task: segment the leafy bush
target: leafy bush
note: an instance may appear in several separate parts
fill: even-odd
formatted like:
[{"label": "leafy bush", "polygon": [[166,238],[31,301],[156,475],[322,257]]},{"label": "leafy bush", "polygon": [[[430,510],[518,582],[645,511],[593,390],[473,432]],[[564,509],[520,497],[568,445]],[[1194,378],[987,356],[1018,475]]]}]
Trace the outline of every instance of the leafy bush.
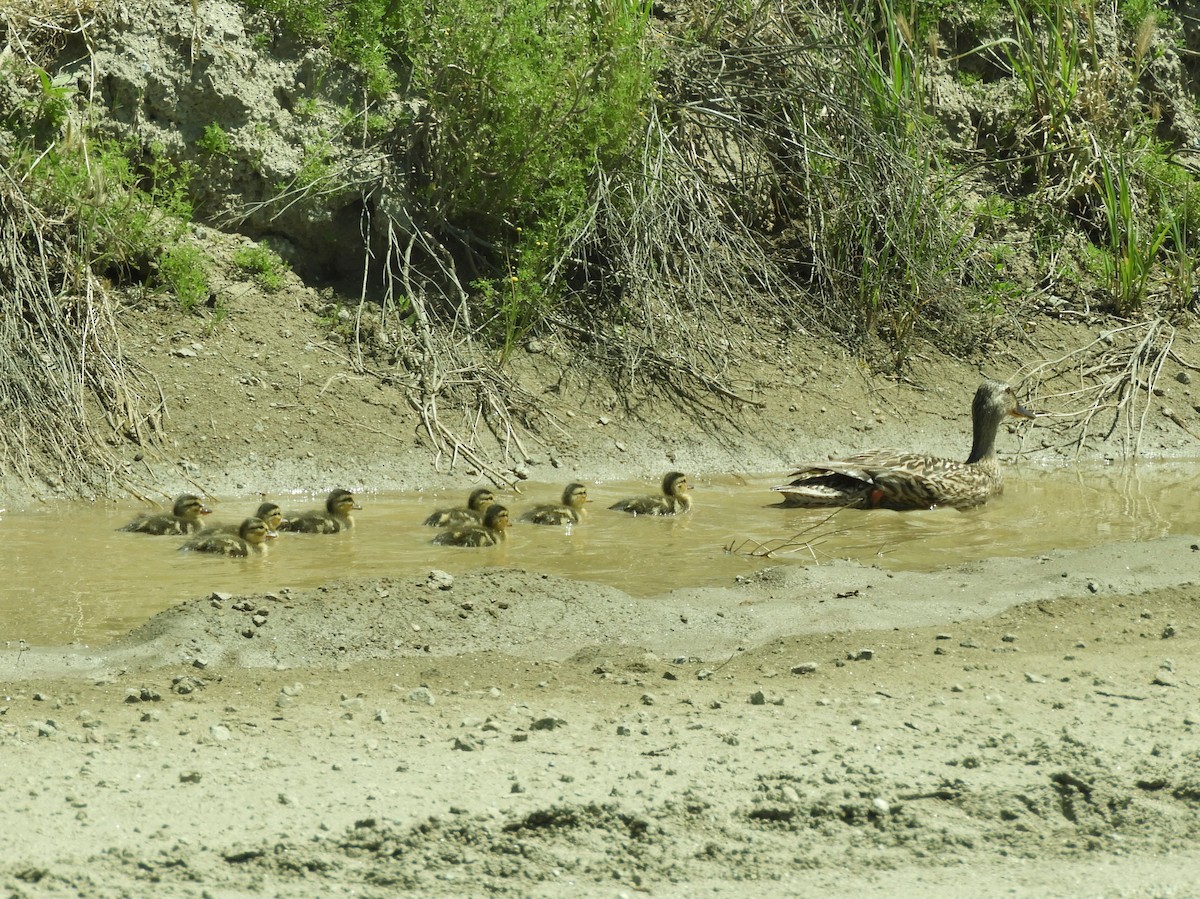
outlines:
[{"label": "leafy bush", "polygon": [[192,310],[206,302],[210,293],[206,267],[206,255],[197,247],[184,244],[176,244],[165,251],[159,263],[160,277],[162,284],[174,292],[182,308]]},{"label": "leafy bush", "polygon": [[[403,143],[395,149],[409,182],[404,188],[413,205],[413,222],[396,224],[401,232],[417,230],[441,244],[440,259],[455,259],[473,273],[471,284],[491,283],[490,290],[476,294],[486,314],[497,296],[507,297],[498,336],[507,341],[513,327],[530,328],[562,287],[549,275],[567,251],[572,226],[584,212],[599,172],[617,166],[644,118],[653,78],[641,47],[648,7],[628,0],[509,0],[494,6],[467,0],[447,0],[434,4],[414,0],[244,0],[277,16],[282,26],[362,68],[369,91],[377,93],[399,84],[407,97],[407,120],[398,123]],[[445,294],[455,303],[467,292],[454,271],[447,271]],[[312,184],[321,160],[308,159],[299,187]]]},{"label": "leafy bush", "polygon": [[283,274],[287,266],[276,253],[267,247],[254,246],[242,248],[234,252],[232,260],[242,271],[250,275],[265,291],[272,292],[280,290],[283,285]]}]

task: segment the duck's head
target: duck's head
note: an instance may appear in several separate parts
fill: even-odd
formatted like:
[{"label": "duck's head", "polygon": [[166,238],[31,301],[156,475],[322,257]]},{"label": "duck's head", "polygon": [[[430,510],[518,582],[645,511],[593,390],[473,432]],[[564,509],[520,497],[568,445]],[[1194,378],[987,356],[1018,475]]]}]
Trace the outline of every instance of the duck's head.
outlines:
[{"label": "duck's head", "polygon": [[973,418],[1000,422],[1006,417],[1034,418],[1037,414],[1020,405],[1013,388],[1002,382],[989,380],[982,383],[975,394],[972,410]]},{"label": "duck's head", "polygon": [[183,494],[176,498],[173,505],[173,516],[191,521],[198,521],[205,515],[210,514],[211,510],[207,507],[199,497],[191,494]]},{"label": "duck's head", "polygon": [[684,474],[679,472],[670,472],[664,478],[662,485],[662,493],[668,497],[681,498],[691,489]]},{"label": "duck's head", "polygon": [[976,391],[972,406],[973,436],[971,452],[966,463],[972,464],[989,459],[994,455],[995,439],[1000,426],[1006,417],[1034,418],[1036,414],[1020,405],[1012,388],[1003,382],[989,380],[983,382]]},{"label": "duck's head", "polygon": [[335,489],[328,496],[326,502],[326,509],[332,516],[347,517],[350,511],[358,510],[362,508],[356,501],[353,494],[349,491],[342,489]]},{"label": "duck's head", "polygon": [[276,531],[281,525],[285,523],[281,508],[276,504],[268,502],[264,502],[258,508],[254,517],[262,520],[267,526],[270,531]]},{"label": "duck's head", "polygon": [[581,509],[589,500],[586,486],[580,483],[571,483],[565,487],[562,497],[562,505],[576,509]]},{"label": "duck's head", "polygon": [[480,487],[471,492],[468,499],[468,508],[478,513],[482,513],[495,502],[495,496],[493,492],[490,488]]},{"label": "duck's head", "polygon": [[490,505],[484,514],[482,523],[484,527],[499,534],[502,538],[511,524],[508,510],[504,506],[497,504]]},{"label": "duck's head", "polygon": [[239,527],[238,535],[248,544],[254,546],[260,546],[276,535],[265,521],[257,517],[251,517],[244,520]]}]

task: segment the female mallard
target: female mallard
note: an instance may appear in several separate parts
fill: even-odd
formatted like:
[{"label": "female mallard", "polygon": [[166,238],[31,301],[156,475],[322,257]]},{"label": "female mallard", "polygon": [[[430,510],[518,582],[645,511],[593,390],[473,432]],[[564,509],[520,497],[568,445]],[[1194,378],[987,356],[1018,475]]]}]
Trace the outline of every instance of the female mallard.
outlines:
[{"label": "female mallard", "polygon": [[543,525],[565,525],[579,523],[585,512],[585,504],[589,502],[586,486],[580,483],[570,483],[564,490],[560,504],[544,504],[536,506],[522,514],[520,521]]},{"label": "female mallard", "polygon": [[880,451],[865,452],[842,459],[802,466],[790,475],[796,480],[772,489],[784,493],[783,505],[802,507],[841,507],[907,510],[949,506],[962,510],[979,505],[1002,491],[1002,476],[995,454],[995,441],[1000,424],[1009,416],[1032,418],[1036,415],[1019,405],[1011,386],[990,379],[979,386],[972,405],[973,443],[966,463],[931,456]]},{"label": "female mallard", "polygon": [[191,538],[180,547],[180,551],[192,551],[226,555],[236,557],[245,557],[265,550],[267,540],[276,535],[261,518],[249,517],[242,522],[236,533],[214,529],[203,532]]},{"label": "female mallard", "polygon": [[503,505],[493,504],[486,509],[481,524],[473,525],[469,524],[447,528],[435,536],[431,542],[436,544],[469,547],[491,546],[506,540],[510,521],[508,510]]},{"label": "female mallard", "polygon": [[342,489],[334,489],[327,497],[324,510],[312,510],[299,513],[289,513],[279,527],[283,531],[320,534],[332,534],[354,527],[354,521],[350,514],[351,510],[358,510],[362,508],[355,500],[354,495],[349,491]]},{"label": "female mallard", "polygon": [[434,527],[441,527],[466,524],[477,524],[481,523],[484,513],[495,501],[495,496],[491,489],[484,487],[480,487],[471,492],[466,506],[439,510],[435,511],[425,519],[424,525]]},{"label": "female mallard", "polygon": [[[273,536],[287,520],[283,516],[282,510],[277,504],[269,502],[262,502],[252,517],[263,521]],[[241,526],[240,524],[222,524],[207,527],[200,533],[207,534],[218,532],[237,534]]]},{"label": "female mallard", "polygon": [[689,493],[690,487],[684,474],[677,472],[669,472],[662,481],[662,496],[643,496],[623,499],[608,508],[638,515],[671,515],[688,511],[693,503]]},{"label": "female mallard", "polygon": [[142,515],[120,528],[120,531],[144,533],[154,535],[181,535],[202,529],[201,519],[211,511],[196,495],[184,494],[175,499],[171,513],[146,514]]}]

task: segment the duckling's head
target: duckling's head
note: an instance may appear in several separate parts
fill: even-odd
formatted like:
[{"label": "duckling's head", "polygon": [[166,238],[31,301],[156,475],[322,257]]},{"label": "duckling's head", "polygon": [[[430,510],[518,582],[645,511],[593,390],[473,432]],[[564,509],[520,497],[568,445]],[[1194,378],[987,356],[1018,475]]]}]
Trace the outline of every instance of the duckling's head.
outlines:
[{"label": "duckling's head", "polygon": [[244,520],[239,528],[238,534],[246,543],[255,546],[260,546],[275,535],[264,520],[257,517],[251,517]]},{"label": "duckling's head", "polygon": [[511,523],[508,510],[504,506],[497,504],[493,504],[485,511],[482,523],[484,527],[497,533],[499,537],[503,538]]},{"label": "duckling's head", "polygon": [[589,501],[586,486],[580,483],[571,483],[565,487],[562,497],[562,505],[572,508],[580,509]]},{"label": "duckling's head", "polygon": [[679,472],[670,472],[665,477],[662,484],[662,491],[667,497],[682,498],[690,488],[685,475]]},{"label": "duckling's head", "polygon": [[492,490],[483,486],[471,492],[468,499],[468,508],[475,512],[482,513],[495,502],[495,496]]},{"label": "duckling's head", "polygon": [[192,521],[199,521],[203,515],[210,514],[211,510],[207,507],[199,497],[191,494],[182,494],[174,500],[173,513],[176,517]]},{"label": "duckling's head", "polygon": [[356,501],[353,494],[349,491],[342,489],[334,489],[328,496],[326,502],[326,509],[332,515],[346,518],[351,510],[358,510],[362,508]]},{"label": "duckling's head", "polygon": [[267,526],[270,531],[275,531],[285,522],[281,508],[276,504],[268,502],[263,502],[258,508],[254,517],[262,520]]}]

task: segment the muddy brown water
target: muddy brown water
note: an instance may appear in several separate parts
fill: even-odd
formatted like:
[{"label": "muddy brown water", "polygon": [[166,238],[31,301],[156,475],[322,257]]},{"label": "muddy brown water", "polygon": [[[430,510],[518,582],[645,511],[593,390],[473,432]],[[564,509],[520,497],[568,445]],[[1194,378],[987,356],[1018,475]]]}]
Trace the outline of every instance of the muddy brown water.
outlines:
[{"label": "muddy brown water", "polygon": [[[695,509],[676,518],[635,518],[606,508],[620,497],[652,491],[644,482],[588,482],[592,502],[584,522],[570,529],[517,523],[507,544],[477,550],[430,545],[434,530],[420,524],[434,508],[464,503],[469,486],[458,493],[361,494],[354,530],[334,536],[281,534],[264,555],[241,560],[178,552],[180,537],[152,537],[115,530],[145,508],[131,503],[51,505],[35,511],[0,513],[0,646],[23,640],[31,645],[102,644],[178,602],[214,591],[249,593],[310,587],[344,577],[411,576],[420,581],[434,567],[454,574],[484,566],[516,567],[611,585],[638,597],[652,597],[677,587],[727,584],[768,564],[809,565],[843,557],[891,569],[927,570],[997,556],[1037,556],[1045,551],[1200,532],[1200,505],[1194,502],[1195,463],[1170,462],[1125,467],[1021,468],[1008,472],[1006,493],[983,508],[964,513],[946,509],[909,513],[783,509],[769,489],[781,475],[693,478]],[[556,501],[562,485],[526,483],[521,494],[500,497],[516,514],[533,503]],[[213,522],[236,522],[256,508],[258,497],[214,500]],[[274,498],[287,509],[319,506],[320,496]],[[773,549],[771,559],[754,553]]]}]

